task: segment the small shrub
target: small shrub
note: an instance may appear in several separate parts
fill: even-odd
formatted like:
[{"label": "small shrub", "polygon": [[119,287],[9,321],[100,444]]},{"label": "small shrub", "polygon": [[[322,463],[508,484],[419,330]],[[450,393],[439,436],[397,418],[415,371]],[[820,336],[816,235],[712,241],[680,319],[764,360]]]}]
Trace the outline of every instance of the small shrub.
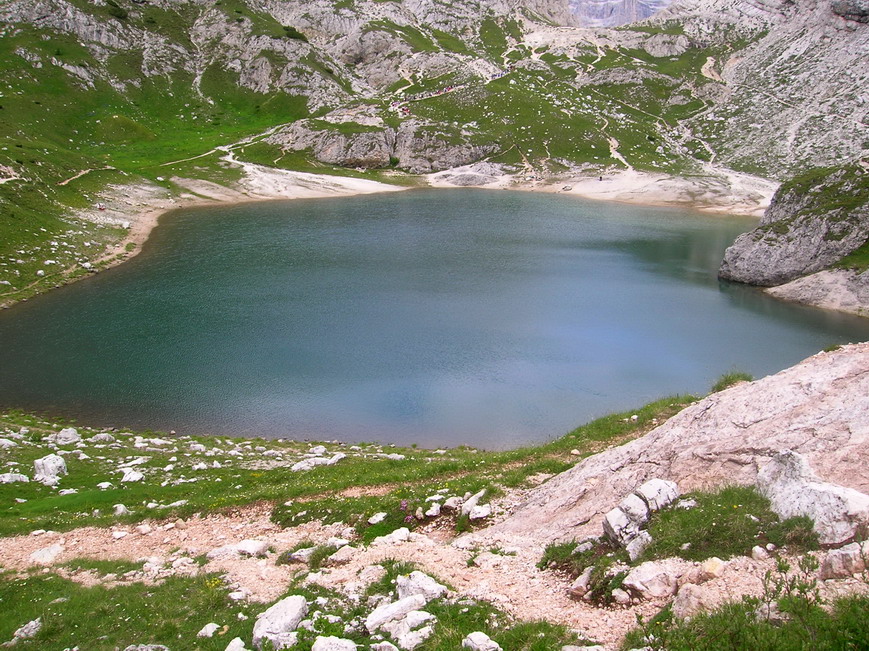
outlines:
[{"label": "small shrub", "polygon": [[283,26],[284,31],[287,38],[299,40],[306,42],[308,42],[308,38],[296,28],[292,26]]},{"label": "small shrub", "polygon": [[129,13],[114,0],[106,0],[107,4],[107,11],[111,16],[120,20],[124,20],[128,18]]}]

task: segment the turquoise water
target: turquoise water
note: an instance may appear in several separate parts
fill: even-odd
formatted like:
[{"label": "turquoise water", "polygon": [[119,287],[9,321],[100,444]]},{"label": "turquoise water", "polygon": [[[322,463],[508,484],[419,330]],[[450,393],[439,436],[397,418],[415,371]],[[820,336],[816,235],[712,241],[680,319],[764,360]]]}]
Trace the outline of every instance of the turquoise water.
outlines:
[{"label": "turquoise water", "polygon": [[461,444],[503,449],[555,437],[596,416],[678,392],[705,392],[720,374],[737,368],[760,376],[780,370],[830,344],[867,339],[869,321],[777,302],[752,289],[718,283],[715,273],[724,248],[754,221],[672,210],[583,201],[562,196],[471,190],[423,190],[348,198],[264,203],[180,211],[164,218],[140,256],[123,265],[0,313],[0,405],[77,417],[81,423],[233,435],[383,441],[432,447]]}]

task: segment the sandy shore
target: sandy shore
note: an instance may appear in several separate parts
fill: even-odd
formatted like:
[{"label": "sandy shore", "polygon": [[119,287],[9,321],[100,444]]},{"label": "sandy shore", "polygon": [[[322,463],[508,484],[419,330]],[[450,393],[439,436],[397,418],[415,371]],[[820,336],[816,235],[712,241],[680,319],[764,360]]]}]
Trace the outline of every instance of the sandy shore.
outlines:
[{"label": "sandy shore", "polygon": [[485,163],[480,163],[430,175],[426,178],[433,187],[476,187],[559,193],[591,199],[646,205],[671,206],[711,213],[744,215],[760,217],[767,207],[779,183],[758,177],[718,168],[710,169],[708,175],[687,177],[680,177],[644,172],[633,169],[616,171],[593,176],[583,175],[565,175],[556,182],[549,180],[538,180],[520,175],[515,176],[499,174],[496,167]]}]

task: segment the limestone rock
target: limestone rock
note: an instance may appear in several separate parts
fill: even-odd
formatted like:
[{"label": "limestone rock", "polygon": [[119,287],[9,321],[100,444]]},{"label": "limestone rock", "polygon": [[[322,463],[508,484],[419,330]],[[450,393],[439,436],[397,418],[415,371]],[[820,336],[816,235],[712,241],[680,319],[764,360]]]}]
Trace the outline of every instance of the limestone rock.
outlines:
[{"label": "limestone rock", "polygon": [[866,0],[833,0],[831,7],[833,13],[847,20],[863,23],[869,23],[869,2]]},{"label": "limestone rock", "polygon": [[666,597],[673,595],[677,588],[677,577],[672,575],[670,570],[658,562],[650,561],[641,564],[630,571],[623,581],[622,586],[631,590],[643,599]]},{"label": "limestone rock", "polygon": [[358,551],[355,547],[347,546],[343,546],[326,559],[326,564],[330,566],[343,565],[349,563]]},{"label": "limestone rock", "polygon": [[226,646],[225,651],[248,651],[243,640],[239,637],[237,637],[232,639],[228,645]]},{"label": "limestone rock", "polygon": [[67,467],[63,458],[55,454],[50,454],[34,461],[34,481],[40,482],[47,486],[56,486],[59,482],[59,475],[67,475]]},{"label": "limestone rock", "polygon": [[49,443],[53,443],[57,445],[68,445],[80,442],[81,441],[81,437],[75,428],[65,428],[56,433],[53,433],[46,438]]},{"label": "limestone rock", "polygon": [[294,472],[299,472],[308,471],[319,465],[330,465],[330,459],[322,457],[313,457],[311,458],[304,459],[292,465],[290,470]]},{"label": "limestone rock", "polygon": [[142,481],[144,478],[144,474],[131,468],[124,468],[123,471],[123,475],[121,479],[121,483],[132,483]]},{"label": "limestone rock", "polygon": [[645,51],[654,57],[666,57],[679,56],[687,51],[691,44],[689,39],[684,35],[676,35],[661,33],[653,35],[646,39],[642,46]]},{"label": "limestone rock", "polygon": [[[796,278],[824,269],[861,246],[869,236],[869,173],[855,164],[822,176],[811,176],[784,183],[776,193],[758,228],[739,236],[731,247],[726,250],[719,272],[720,278],[761,286],[781,285]],[[843,207],[838,203],[848,196],[854,196],[857,204]]]},{"label": "limestone rock", "polygon": [[672,611],[675,617],[682,619],[689,618],[707,609],[707,603],[708,597],[703,589],[699,586],[690,583],[684,585],[680,588],[672,605]]},{"label": "limestone rock", "polygon": [[308,612],[308,608],[305,598],[297,595],[284,598],[269,608],[258,616],[253,630],[253,645],[258,649],[262,649],[265,642],[269,642],[276,649],[287,648],[295,643],[296,637],[293,633]]},{"label": "limestone rock", "polygon": [[639,558],[645,550],[653,541],[652,536],[646,531],[640,531],[637,536],[630,540],[625,547],[631,562],[632,562]]},{"label": "limestone rock", "polygon": [[865,570],[867,560],[869,560],[869,542],[858,543],[854,542],[837,549],[829,551],[822,562],[819,573],[820,579],[848,578]]},{"label": "limestone rock", "polygon": [[419,571],[414,571],[407,575],[399,575],[396,580],[397,591],[399,599],[403,599],[415,595],[423,595],[427,601],[442,597],[447,591],[446,586],[442,585],[426,574]]},{"label": "limestone rock", "polygon": [[757,480],[759,490],[770,500],[772,509],[783,519],[799,515],[809,516],[814,522],[814,527],[822,544],[837,544],[853,538],[860,530],[869,526],[869,496],[856,490],[821,481],[811,469],[804,455],[786,449],[776,456],[759,471]]},{"label": "limestone rock", "polygon": [[15,442],[6,438],[0,438],[0,450],[10,449],[19,445]]},{"label": "limestone rock", "polygon": [[492,509],[490,504],[484,504],[482,505],[477,505],[472,508],[468,514],[468,519],[474,521],[484,519],[489,517],[492,513]]},{"label": "limestone rock", "polygon": [[398,646],[406,651],[411,651],[424,642],[434,631],[432,625],[423,625],[436,622],[434,615],[424,611],[412,610],[405,617],[387,622],[382,626],[382,630],[388,633],[398,642]]},{"label": "limestone rock", "polygon": [[267,542],[251,539],[247,539],[238,543],[230,544],[221,546],[210,551],[206,555],[208,559],[216,559],[237,556],[262,557],[267,554],[269,546]]},{"label": "limestone rock", "polygon": [[471,651],[502,651],[501,646],[489,638],[489,636],[482,632],[472,632],[462,640],[462,647],[470,650]]},{"label": "limestone rock", "polygon": [[470,497],[462,504],[461,509],[461,514],[467,516],[471,513],[473,509],[477,506],[479,501],[485,494],[485,488]]},{"label": "limestone rock", "polygon": [[40,617],[25,624],[17,629],[14,633],[12,642],[3,646],[10,646],[15,644],[19,640],[31,639],[37,635],[42,628],[42,622]]},{"label": "limestone rock", "polygon": [[29,478],[26,475],[18,473],[2,473],[0,476],[0,484],[6,484],[20,482],[24,483],[29,482]]},{"label": "limestone rock", "polygon": [[365,626],[369,633],[374,633],[386,623],[396,619],[402,618],[412,611],[421,609],[427,603],[427,599],[421,594],[414,594],[414,595],[389,603],[380,606],[370,613],[365,621]]},{"label": "limestone rock", "polygon": [[318,636],[315,640],[313,645],[310,651],[355,651],[358,645],[351,640],[330,636]]},{"label": "limestone rock", "polygon": [[730,484],[755,485],[758,470],[783,448],[802,453],[821,479],[869,493],[869,348],[869,344],[856,344],[810,357],[801,363],[771,376],[715,393],[689,406],[645,436],[587,458],[528,493],[526,501],[507,518],[487,530],[487,536],[505,539],[528,538],[540,544],[598,534],[604,516],[612,507],[613,497],[627,494],[649,479],[660,478],[675,481],[684,492]]},{"label": "limestone rock", "polygon": [[116,441],[115,437],[105,432],[96,434],[89,439],[90,442],[95,443],[111,443]]},{"label": "limestone rock", "polygon": [[657,511],[668,506],[676,500],[679,496],[679,492],[676,482],[655,478],[644,483],[637,489],[636,494],[645,501],[650,511]]},{"label": "limestone rock", "polygon": [[700,566],[699,581],[707,581],[722,576],[726,566],[726,562],[717,557],[710,557],[702,562]]},{"label": "limestone rock", "polygon": [[831,269],[818,272],[765,290],[770,295],[780,299],[807,305],[861,315],[862,316],[869,314],[869,272],[858,273],[857,271],[844,269]]},{"label": "limestone rock", "polygon": [[594,569],[594,566],[589,566],[573,581],[568,591],[570,596],[577,599],[581,598],[588,592],[591,576]]},{"label": "limestone rock", "polygon": [[379,524],[381,522],[388,516],[385,512],[379,512],[371,516],[368,520],[368,524],[373,525]]}]

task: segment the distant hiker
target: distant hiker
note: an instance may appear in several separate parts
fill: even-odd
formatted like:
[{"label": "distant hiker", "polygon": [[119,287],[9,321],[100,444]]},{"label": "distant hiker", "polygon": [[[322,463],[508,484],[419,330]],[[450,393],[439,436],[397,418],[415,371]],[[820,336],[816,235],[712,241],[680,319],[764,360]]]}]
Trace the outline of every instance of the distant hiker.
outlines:
[{"label": "distant hiker", "polygon": [[599,178],[599,181],[603,182],[602,181],[603,179],[601,175]]}]

